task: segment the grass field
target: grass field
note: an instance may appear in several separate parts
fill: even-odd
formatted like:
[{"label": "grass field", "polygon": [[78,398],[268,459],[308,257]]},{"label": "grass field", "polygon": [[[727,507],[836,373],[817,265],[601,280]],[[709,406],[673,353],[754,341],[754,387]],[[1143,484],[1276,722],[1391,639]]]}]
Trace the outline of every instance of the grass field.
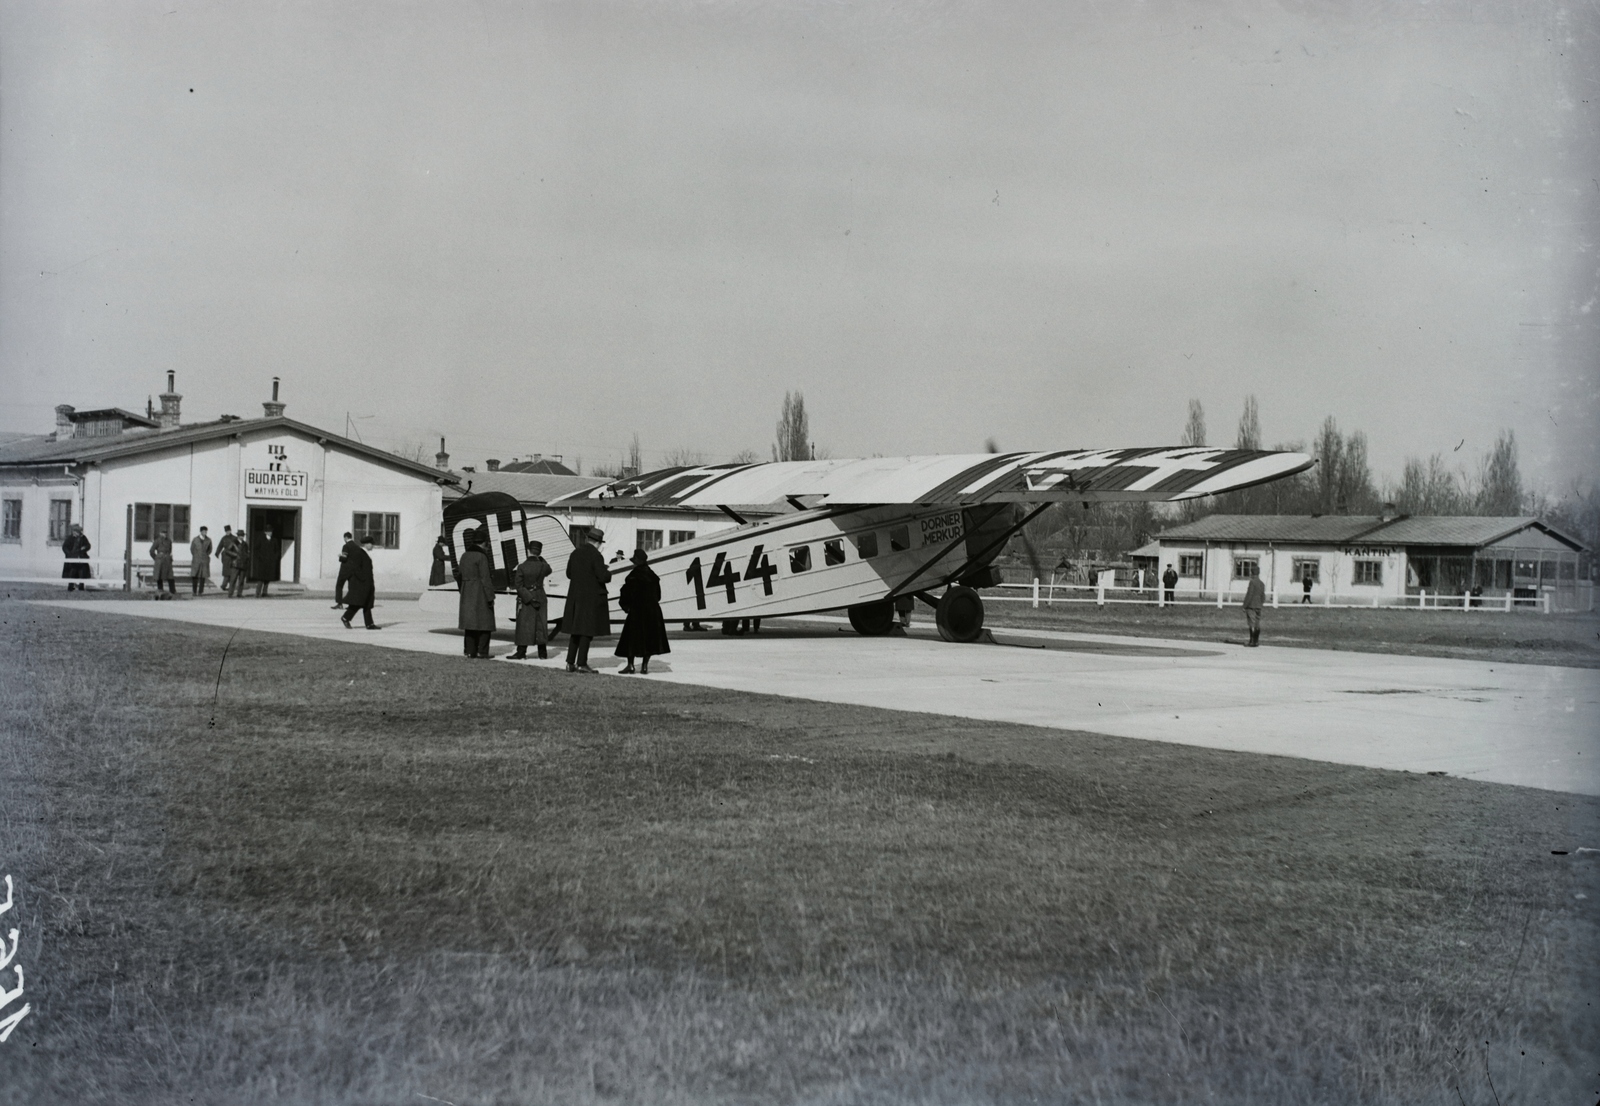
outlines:
[{"label": "grass field", "polygon": [[583,677],[256,633],[228,631],[0,602],[0,862],[17,880],[19,954],[34,1012],[0,1049],[0,1101],[40,1103],[761,1102],[1590,1102],[1600,1095],[1600,1036],[1590,996],[1600,992],[1600,863],[1575,848],[1600,844],[1600,801],[1470,782],[646,682]]}]

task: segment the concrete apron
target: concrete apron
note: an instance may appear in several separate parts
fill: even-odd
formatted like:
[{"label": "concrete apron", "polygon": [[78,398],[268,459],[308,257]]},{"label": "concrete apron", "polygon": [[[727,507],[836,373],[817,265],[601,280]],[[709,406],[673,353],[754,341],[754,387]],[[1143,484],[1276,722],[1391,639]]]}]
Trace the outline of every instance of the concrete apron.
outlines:
[{"label": "concrete apron", "polygon": [[[908,637],[862,638],[835,618],[769,621],[759,635],[732,637],[713,632],[673,634],[671,654],[652,661],[651,679],[900,710],[918,711],[1414,772],[1435,772],[1562,792],[1600,795],[1600,670],[1377,654],[1036,631],[996,631],[997,644],[952,645],[919,627]],[[49,601],[53,606],[290,634],[460,657],[462,641],[448,620],[406,600],[377,604],[380,631],[346,630],[326,600],[216,598],[171,602]],[[615,673],[614,638],[595,642],[590,664]],[[566,638],[562,637],[548,661],[513,662],[563,670]],[[507,653],[505,629],[495,643],[495,655]]]}]

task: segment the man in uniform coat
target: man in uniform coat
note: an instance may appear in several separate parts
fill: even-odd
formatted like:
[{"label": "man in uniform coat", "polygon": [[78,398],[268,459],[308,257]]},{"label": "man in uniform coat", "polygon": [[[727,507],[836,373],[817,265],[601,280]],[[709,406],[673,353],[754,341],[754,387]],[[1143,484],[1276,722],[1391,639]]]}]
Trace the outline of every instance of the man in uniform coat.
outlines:
[{"label": "man in uniform coat", "polygon": [[429,579],[429,587],[438,587],[445,584],[447,576],[448,548],[442,535],[437,538],[432,552],[433,561]]},{"label": "man in uniform coat", "polygon": [[363,538],[361,545],[352,543],[347,553],[340,575],[344,585],[344,598],[348,608],[341,620],[346,628],[353,628],[353,619],[358,610],[363,614],[365,629],[373,630],[381,629],[374,623],[372,611],[375,600],[375,586],[372,560],[366,546],[372,545],[372,539],[368,536]]},{"label": "man in uniform coat", "polygon": [[1252,576],[1247,587],[1243,606],[1249,632],[1248,646],[1256,647],[1259,643],[1261,616],[1265,598],[1265,586],[1259,576]]},{"label": "man in uniform coat", "polygon": [[213,546],[206,527],[202,526],[196,536],[191,542],[191,582],[193,595],[202,595],[210,573],[210,558]]},{"label": "man in uniform coat", "polygon": [[495,628],[494,601],[495,589],[490,560],[482,545],[486,536],[481,528],[466,534],[466,550],[459,559],[457,570],[460,593],[459,598],[458,621],[464,636],[464,654],[469,658],[490,659],[490,637]]},{"label": "man in uniform coat", "polygon": [[91,578],[92,574],[88,560],[91,545],[79,524],[72,524],[69,534],[62,542],[62,550],[65,560],[62,577],[68,581],[67,590],[85,590],[86,586],[81,581]]},{"label": "man in uniform coat", "polygon": [[1179,579],[1178,573],[1170,563],[1166,568],[1161,580],[1165,594],[1164,599],[1166,603],[1175,603],[1175,589]]},{"label": "man in uniform coat", "polygon": [[357,544],[354,540],[351,532],[344,532],[339,561],[340,568],[336,580],[333,608],[337,609],[345,606],[344,591],[349,575],[349,560],[352,549],[357,548]]},{"label": "man in uniform coat", "polygon": [[593,674],[595,670],[588,665],[588,650],[593,637],[609,635],[609,605],[607,589],[610,574],[599,551],[589,541],[603,541],[605,535],[597,527],[575,532],[575,547],[569,558],[566,569],[569,585],[562,625],[570,637],[567,659],[567,671]]},{"label": "man in uniform coat", "polygon": [[648,566],[648,555],[644,549],[636,549],[631,558],[635,567],[629,572],[620,590],[619,604],[627,615],[615,653],[627,660],[626,667],[621,670],[622,675],[635,672],[633,660],[635,656],[642,656],[641,674],[647,674],[650,656],[670,653],[670,646],[660,605],[661,593],[659,576]]},{"label": "man in uniform coat", "polygon": [[553,569],[542,556],[542,542],[532,541],[528,544],[529,556],[517,566],[513,573],[511,582],[517,597],[515,644],[516,650],[509,659],[525,659],[528,645],[536,645],[539,659],[547,659],[548,628],[547,624],[548,604],[544,586],[544,579],[553,573]]},{"label": "man in uniform coat", "polygon": [[162,584],[166,584],[170,595],[175,598],[176,590],[173,563],[172,544],[166,531],[161,531],[150,547],[149,552],[153,565],[153,574],[158,598],[168,598],[162,592]]}]

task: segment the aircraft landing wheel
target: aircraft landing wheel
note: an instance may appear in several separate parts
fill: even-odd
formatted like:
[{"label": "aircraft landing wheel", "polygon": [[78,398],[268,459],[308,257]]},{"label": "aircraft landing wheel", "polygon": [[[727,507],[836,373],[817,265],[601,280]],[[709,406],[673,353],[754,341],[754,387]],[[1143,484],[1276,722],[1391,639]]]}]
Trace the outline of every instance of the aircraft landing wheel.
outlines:
[{"label": "aircraft landing wheel", "polygon": [[895,624],[895,614],[893,600],[885,600],[879,602],[863,604],[849,607],[847,612],[851,626],[862,636],[882,636],[888,634]]},{"label": "aircraft landing wheel", "polygon": [[963,586],[952,586],[940,597],[936,610],[936,624],[941,637],[946,641],[966,643],[978,640],[983,630],[984,606],[980,595],[971,588]]}]

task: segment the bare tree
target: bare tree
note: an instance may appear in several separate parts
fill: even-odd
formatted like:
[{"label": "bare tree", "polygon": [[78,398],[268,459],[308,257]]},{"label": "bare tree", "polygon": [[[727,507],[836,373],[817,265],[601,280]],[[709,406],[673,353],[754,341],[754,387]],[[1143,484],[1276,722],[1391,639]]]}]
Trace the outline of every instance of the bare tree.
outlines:
[{"label": "bare tree", "polygon": [[1524,496],[1518,463],[1516,442],[1513,431],[1506,429],[1499,435],[1490,454],[1482,463],[1475,507],[1478,514],[1494,516],[1515,516],[1523,509]]},{"label": "bare tree", "polygon": [[1261,446],[1261,435],[1257,400],[1253,394],[1246,397],[1238,428],[1236,447],[1241,450],[1259,450]]},{"label": "bare tree", "polygon": [[758,453],[751,449],[744,449],[730,457],[730,463],[737,464],[751,464],[759,462],[760,458]]},{"label": "bare tree", "polygon": [[634,431],[630,442],[626,467],[629,471],[625,475],[638,475],[641,471],[641,449],[638,434]]},{"label": "bare tree", "polygon": [[1418,515],[1449,515],[1467,513],[1469,496],[1465,492],[1459,476],[1448,468],[1441,454],[1435,453],[1425,461],[1416,457],[1407,457],[1400,484],[1393,492],[1392,498],[1398,509],[1404,513]]},{"label": "bare tree", "polygon": [[810,441],[809,423],[802,392],[785,393],[780,419],[776,428],[777,439],[772,450],[773,461],[811,460],[814,456],[814,449]]},{"label": "bare tree", "polygon": [[1206,432],[1205,419],[1202,404],[1198,399],[1190,399],[1188,405],[1188,417],[1180,444],[1186,447],[1203,447],[1206,443]]},{"label": "bare tree", "polygon": [[418,442],[406,442],[390,451],[395,455],[410,461],[425,464],[432,464],[435,459],[426,443]]},{"label": "bare tree", "polygon": [[705,464],[705,454],[701,451],[683,447],[677,447],[667,452],[664,461],[667,467],[695,467]]}]

